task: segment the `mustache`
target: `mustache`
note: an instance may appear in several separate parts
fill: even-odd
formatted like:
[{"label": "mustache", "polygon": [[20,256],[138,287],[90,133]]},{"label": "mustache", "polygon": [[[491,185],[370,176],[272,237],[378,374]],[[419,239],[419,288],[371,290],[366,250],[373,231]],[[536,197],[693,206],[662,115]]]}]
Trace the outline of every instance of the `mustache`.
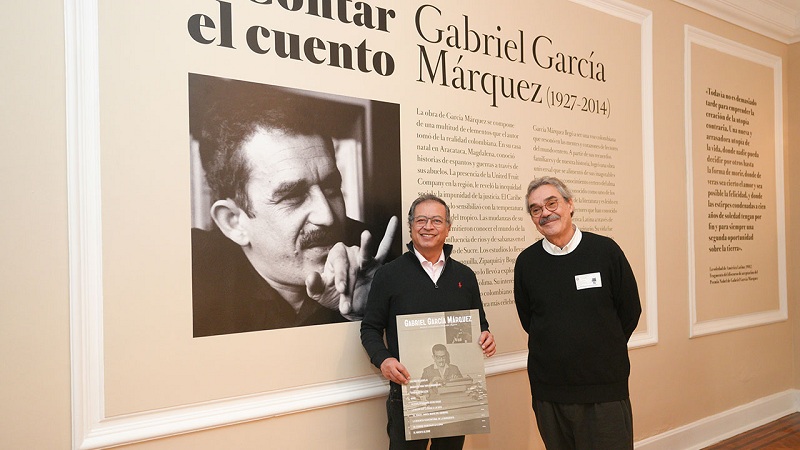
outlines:
[{"label": "mustache", "polygon": [[542,226],[550,222],[558,220],[562,217],[561,216],[555,213],[554,213],[546,217],[542,216],[539,220],[539,225]]},{"label": "mustache", "polygon": [[303,249],[326,246],[332,246],[341,240],[340,235],[337,229],[328,227],[324,228],[319,228],[308,231],[301,232],[299,239],[300,248]]}]

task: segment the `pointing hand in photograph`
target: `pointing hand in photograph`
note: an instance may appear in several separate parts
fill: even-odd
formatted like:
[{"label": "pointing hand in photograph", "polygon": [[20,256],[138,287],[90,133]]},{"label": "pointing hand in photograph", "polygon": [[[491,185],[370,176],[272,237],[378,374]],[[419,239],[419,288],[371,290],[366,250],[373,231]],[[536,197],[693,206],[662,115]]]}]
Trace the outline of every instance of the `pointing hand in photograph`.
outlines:
[{"label": "pointing hand in photograph", "polygon": [[338,308],[341,314],[351,320],[357,320],[362,317],[366,303],[370,285],[375,272],[384,262],[389,252],[399,224],[397,217],[393,216],[388,223],[385,233],[374,256],[369,250],[372,237],[368,230],[362,233],[360,246],[347,246],[340,242],[335,245],[329,253],[322,272],[315,272],[308,275],[306,279],[307,294],[313,299],[329,309]]}]

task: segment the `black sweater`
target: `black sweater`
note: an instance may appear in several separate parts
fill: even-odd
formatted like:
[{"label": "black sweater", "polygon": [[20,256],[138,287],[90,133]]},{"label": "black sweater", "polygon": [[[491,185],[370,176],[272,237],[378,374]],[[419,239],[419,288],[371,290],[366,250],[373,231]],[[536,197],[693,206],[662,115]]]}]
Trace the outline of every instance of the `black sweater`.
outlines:
[{"label": "black sweater", "polygon": [[[382,362],[389,357],[399,358],[396,317],[400,315],[475,309],[479,309],[481,331],[489,330],[480,296],[479,286],[474,272],[467,266],[451,258],[452,245],[445,244],[445,266],[435,285],[420,263],[413,251],[413,245],[408,243],[409,251],[378,269],[372,282],[365,313],[361,326],[361,337],[362,343],[372,363],[379,368]],[[386,335],[386,344],[384,344],[384,331]]]},{"label": "black sweater", "polygon": [[[628,377],[631,369],[627,351],[627,342],[637,325],[641,310],[637,285],[631,268],[623,252],[611,238],[583,231],[581,243],[570,254],[555,256],[545,252],[541,240],[527,248],[518,256],[515,267],[515,301],[522,327],[528,332],[528,370],[532,396],[541,400],[559,403],[593,403],[628,399]],[[600,273],[601,287],[577,289],[576,275]]]}]

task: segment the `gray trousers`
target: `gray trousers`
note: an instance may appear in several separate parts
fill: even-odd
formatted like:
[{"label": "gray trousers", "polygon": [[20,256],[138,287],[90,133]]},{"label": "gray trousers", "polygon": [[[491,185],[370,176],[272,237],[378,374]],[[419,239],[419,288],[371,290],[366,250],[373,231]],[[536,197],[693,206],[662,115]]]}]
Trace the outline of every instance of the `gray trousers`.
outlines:
[{"label": "gray trousers", "polygon": [[533,399],[533,407],[539,432],[548,450],[633,450],[632,408],[629,400],[588,404],[560,404]]}]

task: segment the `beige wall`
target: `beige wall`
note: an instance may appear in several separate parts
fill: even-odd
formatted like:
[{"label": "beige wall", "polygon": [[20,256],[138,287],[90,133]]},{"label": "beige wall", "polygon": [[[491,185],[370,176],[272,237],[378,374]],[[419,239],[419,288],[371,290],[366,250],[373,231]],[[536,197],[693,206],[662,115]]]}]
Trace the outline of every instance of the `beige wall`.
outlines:
[{"label": "beige wall", "polygon": [[790,224],[795,224],[787,229],[788,233],[788,279],[796,281],[789,286],[790,310],[790,316],[793,321],[794,384],[794,388],[800,388],[800,281],[800,248],[800,206],[798,202],[800,198],[800,177],[796,176],[800,171],[800,128],[796,119],[800,116],[800,43],[795,43],[789,47],[788,80],[789,112],[787,174],[796,174],[787,178],[787,215]]},{"label": "beige wall", "polygon": [[[0,181],[5,194],[0,261],[0,328],[3,363],[0,373],[4,448],[70,448],[70,388],[67,220],[63,3],[57,0],[36,2],[15,2],[7,4],[2,56],[5,61],[0,91],[4,106],[0,123],[5,146]],[[632,350],[632,400],[635,408],[635,437],[640,440],[787,389],[800,388],[797,350],[800,346],[800,272],[798,268],[800,208],[791,208],[800,194],[800,177],[786,177],[790,321],[689,340],[686,232],[684,215],[685,173],[683,114],[683,25],[687,23],[784,58],[787,101],[785,123],[787,137],[786,174],[800,172],[798,126],[788,126],[800,113],[800,43],[789,47],[671,2],[638,0],[633,2],[654,11],[655,126],[659,326],[659,345]],[[383,400],[377,399],[301,413],[129,446],[136,449],[217,448],[295,448],[299,449],[380,448],[385,444]],[[541,448],[530,413],[527,380],[523,371],[489,378],[493,434],[469,438],[467,448]]]},{"label": "beige wall", "polygon": [[65,130],[65,105],[63,14],[62,1],[46,0],[36,5],[8,4],[8,15],[3,27],[3,44],[0,48],[4,67],[0,84],[0,134],[3,138],[0,178],[4,209],[0,223],[0,273],[0,354],[3,360],[0,370],[0,419],[4,425],[0,446],[7,448],[70,448],[70,377]]},{"label": "beige wall", "polygon": [[793,387],[792,366],[791,326],[787,322],[689,339],[689,310],[687,270],[686,229],[684,212],[686,176],[685,171],[684,140],[683,59],[684,23],[780,56],[786,57],[785,46],[756,35],[738,30],[733,26],[672,2],[641,2],[654,12],[654,54],[656,177],[659,325],[659,342],[656,346],[632,351],[632,400],[635,410],[635,431],[637,439],[642,439]]}]

